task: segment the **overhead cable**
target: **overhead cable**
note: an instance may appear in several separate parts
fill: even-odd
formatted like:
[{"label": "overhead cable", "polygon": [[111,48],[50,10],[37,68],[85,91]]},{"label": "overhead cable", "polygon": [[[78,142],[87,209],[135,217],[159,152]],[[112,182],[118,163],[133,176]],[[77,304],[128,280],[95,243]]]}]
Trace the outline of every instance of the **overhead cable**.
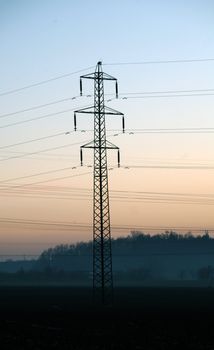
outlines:
[{"label": "overhead cable", "polygon": [[122,66],[123,65],[138,65],[157,64],[166,64],[186,63],[209,62],[213,62],[214,60],[214,58],[200,58],[198,59],[184,59],[166,60],[159,60],[141,61],[123,62],[103,63],[103,65],[112,65],[110,66],[118,65]]},{"label": "overhead cable", "polygon": [[92,68],[94,68],[94,66],[90,66],[90,67],[79,70],[64,74],[56,76],[52,78],[44,80],[37,82],[32,83],[19,88],[13,89],[0,93],[0,96],[3,96],[15,93],[28,89],[42,85],[58,80],[63,78],[67,78],[68,77],[79,73],[82,72],[86,71]]}]

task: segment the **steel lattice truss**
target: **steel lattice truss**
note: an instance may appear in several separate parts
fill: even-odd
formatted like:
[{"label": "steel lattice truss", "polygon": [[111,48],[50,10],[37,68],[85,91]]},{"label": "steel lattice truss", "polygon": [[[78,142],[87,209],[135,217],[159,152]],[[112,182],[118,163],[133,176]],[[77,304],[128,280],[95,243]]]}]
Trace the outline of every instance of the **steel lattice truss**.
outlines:
[{"label": "steel lattice truss", "polygon": [[93,282],[94,302],[108,305],[112,303],[113,297],[112,255],[111,246],[110,214],[109,205],[108,175],[107,160],[107,149],[114,149],[118,150],[118,167],[120,161],[119,148],[106,140],[105,114],[117,115],[121,115],[123,123],[123,132],[124,130],[124,115],[118,111],[105,107],[104,98],[104,80],[112,80],[116,81],[116,98],[118,94],[117,82],[115,78],[107,74],[102,72],[102,63],[98,62],[94,73],[85,75],[80,77],[80,93],[82,96],[82,79],[85,78],[94,80],[94,106],[75,111],[74,116],[74,127],[76,131],[76,113],[90,113],[94,114],[94,140],[91,142],[81,147],[81,166],[83,161],[82,156],[82,148],[94,148],[94,187],[93,210]]}]

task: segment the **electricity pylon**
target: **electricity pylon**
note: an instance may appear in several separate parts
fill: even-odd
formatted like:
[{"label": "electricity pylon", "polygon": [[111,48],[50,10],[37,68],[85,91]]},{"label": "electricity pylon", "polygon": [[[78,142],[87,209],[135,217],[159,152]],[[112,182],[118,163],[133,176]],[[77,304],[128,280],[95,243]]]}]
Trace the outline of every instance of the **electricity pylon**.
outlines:
[{"label": "electricity pylon", "polygon": [[94,140],[80,147],[80,153],[81,165],[83,165],[83,148],[89,148],[94,150],[94,172],[93,205],[93,294],[95,303],[106,305],[111,305],[113,301],[113,286],[112,263],[111,239],[110,222],[109,197],[108,182],[107,153],[107,149],[116,149],[118,152],[118,168],[120,165],[120,157],[119,148],[110,142],[106,140],[106,134],[105,115],[117,115],[122,116],[122,121],[123,133],[125,128],[124,121],[124,114],[113,109],[105,106],[104,99],[104,80],[116,81],[116,98],[118,98],[118,88],[117,79],[107,74],[102,71],[102,63],[98,62],[94,73],[87,74],[80,77],[80,94],[82,97],[82,79],[90,79],[94,80],[94,106],[77,110],[74,113],[74,130],[76,130],[76,113],[86,113],[94,115]]}]

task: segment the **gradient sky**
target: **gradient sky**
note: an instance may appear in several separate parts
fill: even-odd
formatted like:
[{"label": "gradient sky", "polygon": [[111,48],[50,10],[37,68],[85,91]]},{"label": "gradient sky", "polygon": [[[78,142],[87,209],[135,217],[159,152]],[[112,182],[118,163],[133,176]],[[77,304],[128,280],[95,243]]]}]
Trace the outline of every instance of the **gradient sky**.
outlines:
[{"label": "gradient sky", "polygon": [[[79,73],[55,81],[6,95],[2,93],[64,74],[91,67],[86,73],[93,71],[97,61],[102,60],[106,72],[118,78],[120,93],[160,91],[214,89],[214,61],[184,63],[109,65],[115,63],[214,58],[213,38],[214,34],[214,1],[122,0],[95,1],[37,0],[0,0],[0,37],[1,41],[0,90],[0,127],[1,137],[0,148],[1,184],[0,219],[0,254],[31,253],[37,254],[45,248],[60,242],[73,242],[92,239],[92,231],[87,225],[92,224],[92,174],[93,154],[87,149],[84,154],[85,167],[79,168],[79,145],[43,152],[47,149],[75,143],[84,143],[93,138],[92,132],[80,132],[93,129],[93,116],[78,116],[78,132],[8,148],[1,148],[12,144],[73,130],[73,111],[19,125],[7,126],[12,123],[70,109],[80,108],[93,103],[93,97],[85,97],[1,118],[5,114],[54,101],[79,95]],[[117,117],[108,117],[107,124],[109,139],[121,148],[121,165],[131,169],[113,169],[109,174],[112,232],[113,237],[128,234],[131,228],[140,227],[159,227],[168,228],[187,227],[186,232],[191,228],[214,229],[213,205],[214,187],[214,169],[179,169],[157,168],[159,166],[214,166],[214,134],[128,134],[115,136],[113,129],[121,129],[121,120]],[[122,99],[106,102],[111,107],[125,113],[127,129],[172,128],[213,128],[214,96],[211,91],[210,95],[135,99]],[[16,180],[15,178],[68,167],[77,168]],[[84,94],[93,94],[92,82],[84,82]],[[65,222],[77,224],[71,230],[64,226],[48,224],[53,221],[57,223]],[[116,154],[109,152],[109,167],[116,167]],[[105,87],[106,93],[114,93],[114,85],[109,83]],[[135,166],[155,166],[156,168],[133,168]],[[74,176],[78,176],[52,181],[58,177]],[[33,223],[23,224],[23,220],[32,220]],[[27,153],[42,151],[32,156]],[[87,227],[78,227],[79,222]],[[184,198],[178,194],[189,194]],[[200,195],[210,195],[209,199]],[[45,220],[48,226],[40,223]],[[33,183],[47,181],[40,184]]]}]

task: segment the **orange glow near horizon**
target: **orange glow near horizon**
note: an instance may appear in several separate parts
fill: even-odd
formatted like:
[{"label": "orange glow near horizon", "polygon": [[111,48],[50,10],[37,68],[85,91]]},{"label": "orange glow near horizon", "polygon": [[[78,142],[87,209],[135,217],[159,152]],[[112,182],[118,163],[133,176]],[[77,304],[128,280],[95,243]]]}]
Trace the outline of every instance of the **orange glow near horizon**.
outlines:
[{"label": "orange glow near horizon", "polygon": [[[131,230],[139,229],[146,233],[163,232],[167,229],[177,229],[178,233],[191,231],[195,234],[202,234],[206,228],[212,233],[214,227],[212,210],[213,205],[209,198],[214,192],[212,184],[212,172],[204,170],[197,171],[189,170],[144,169],[136,171],[132,169],[116,169],[109,173],[112,238],[129,234]],[[65,192],[61,195],[55,187],[56,184],[49,184],[48,198],[38,196],[38,197],[29,198],[28,188],[25,192],[26,198],[19,194],[12,198],[5,194],[4,204],[1,208],[1,252],[5,252],[38,253],[44,249],[62,243],[74,243],[82,240],[87,241],[92,239],[92,191],[86,182],[91,183],[92,174],[86,176],[84,180],[67,180],[56,183],[61,189],[65,187]],[[65,193],[69,194],[68,188],[77,188],[65,199]],[[89,191],[79,194],[78,188],[88,188]],[[32,220],[33,224],[26,223],[21,220]],[[202,181],[202,173],[206,178],[206,182]],[[189,194],[188,198],[184,197],[183,203],[183,194]],[[49,192],[52,185],[55,192]],[[18,222],[10,222],[10,217]],[[201,198],[201,194],[209,197]],[[192,194],[199,195],[196,199]],[[51,223],[57,223],[57,225],[51,226]],[[68,224],[74,224],[70,229]],[[87,227],[79,227],[80,224]],[[64,227],[63,223],[68,225]]]}]

